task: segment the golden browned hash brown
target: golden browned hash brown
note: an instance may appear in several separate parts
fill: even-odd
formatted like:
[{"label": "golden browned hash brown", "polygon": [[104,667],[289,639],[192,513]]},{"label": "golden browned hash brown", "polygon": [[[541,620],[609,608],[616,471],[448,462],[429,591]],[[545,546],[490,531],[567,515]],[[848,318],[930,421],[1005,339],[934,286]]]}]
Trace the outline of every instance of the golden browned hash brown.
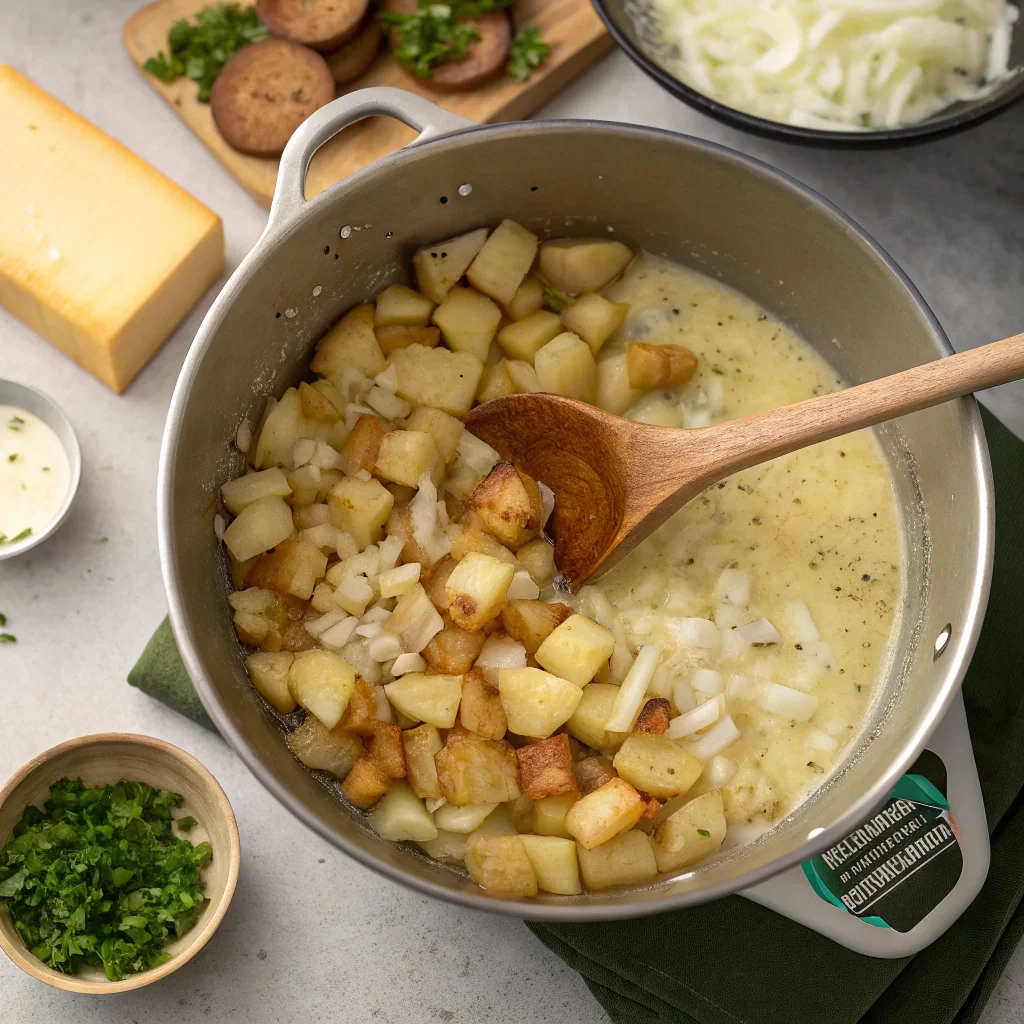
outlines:
[{"label": "golden browned hash brown", "polygon": [[577,794],[579,790],[573,768],[569,737],[565,734],[556,734],[546,739],[519,748],[516,752],[520,770],[523,791],[534,800],[569,794]]},{"label": "golden browned hash brown", "polygon": [[667,731],[671,714],[671,707],[669,701],[664,698],[652,698],[646,702],[639,715],[633,731],[642,733],[655,734],[660,734]]}]

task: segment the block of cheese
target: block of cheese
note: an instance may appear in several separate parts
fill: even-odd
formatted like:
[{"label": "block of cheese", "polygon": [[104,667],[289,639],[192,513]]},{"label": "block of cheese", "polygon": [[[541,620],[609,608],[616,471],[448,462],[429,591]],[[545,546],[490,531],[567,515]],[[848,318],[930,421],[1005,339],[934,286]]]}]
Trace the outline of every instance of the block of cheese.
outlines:
[{"label": "block of cheese", "polygon": [[221,218],[162,174],[7,65],[0,67],[0,304],[117,392],[122,392],[194,304],[224,270],[224,244]]}]

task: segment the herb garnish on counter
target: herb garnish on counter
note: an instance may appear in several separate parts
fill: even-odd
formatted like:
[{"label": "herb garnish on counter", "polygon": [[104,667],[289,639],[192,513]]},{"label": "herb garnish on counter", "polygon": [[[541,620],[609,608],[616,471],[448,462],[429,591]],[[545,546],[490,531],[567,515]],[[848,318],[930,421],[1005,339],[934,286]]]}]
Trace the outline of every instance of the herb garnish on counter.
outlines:
[{"label": "herb garnish on counter", "polygon": [[512,41],[506,69],[509,76],[521,82],[527,81],[533,71],[550,53],[551,47],[541,39],[539,29],[535,26],[524,26]]},{"label": "herb garnish on counter", "polygon": [[86,788],[81,781],[64,778],[52,785],[44,811],[29,805],[0,854],[0,910],[8,911],[21,938],[35,957],[59,972],[73,974],[86,964],[102,964],[109,980],[156,967],[170,958],[161,947],[186,933],[195,923],[206,904],[200,872],[213,853],[209,843],[193,844],[173,834],[171,811],[183,801],[179,794],[157,790],[142,782],[121,782],[114,786]]},{"label": "herb garnish on counter", "polygon": [[184,75],[197,82],[199,87],[197,97],[200,102],[209,102],[212,86],[223,67],[234,54],[248,44],[269,38],[271,34],[260,20],[253,6],[242,8],[236,3],[222,3],[198,10],[194,26],[183,18],[175,22],[168,34],[169,55],[163,51],[144,62],[144,69],[167,84]]}]

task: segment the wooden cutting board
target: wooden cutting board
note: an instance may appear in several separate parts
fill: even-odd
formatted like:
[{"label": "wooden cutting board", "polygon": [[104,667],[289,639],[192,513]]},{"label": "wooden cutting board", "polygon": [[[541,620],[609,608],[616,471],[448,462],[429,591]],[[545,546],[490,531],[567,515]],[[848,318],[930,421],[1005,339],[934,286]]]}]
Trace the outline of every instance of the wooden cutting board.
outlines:
[{"label": "wooden cutting board", "polygon": [[[537,109],[611,48],[612,42],[588,0],[517,0],[512,12],[516,25],[537,25],[552,53],[524,84],[507,77],[465,93],[439,93],[404,72],[390,55],[384,51],[368,72],[341,92],[372,86],[398,86],[430,99],[459,115],[481,123],[521,119]],[[274,191],[278,159],[247,156],[228,147],[214,125],[209,105],[196,101],[197,85],[184,77],[168,85],[140,69],[144,61],[167,47],[167,31],[181,16],[193,20],[194,13],[212,0],[155,0],[137,11],[124,25],[123,40],[127,52],[145,78],[235,178],[262,205],[269,208]],[[416,134],[396,119],[377,117],[350,126],[319,150],[312,161],[305,186],[309,199],[340,179],[409,142]]]}]

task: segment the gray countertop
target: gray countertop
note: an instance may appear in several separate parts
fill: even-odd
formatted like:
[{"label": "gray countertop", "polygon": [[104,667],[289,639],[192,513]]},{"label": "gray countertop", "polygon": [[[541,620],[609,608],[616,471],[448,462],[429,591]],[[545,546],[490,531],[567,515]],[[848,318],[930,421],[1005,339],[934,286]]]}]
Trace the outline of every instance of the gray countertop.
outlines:
[{"label": "gray countertop", "polygon": [[[212,293],[201,302],[123,397],[114,395],[0,310],[0,374],[43,388],[65,409],[81,435],[84,467],[81,495],[68,523],[48,545],[0,568],[0,606],[19,641],[0,652],[0,780],[43,749],[75,735],[120,729],[160,736],[195,754],[217,775],[235,807],[243,846],[242,872],[234,905],[214,939],[197,960],[157,986],[109,1000],[76,998],[42,987],[0,957],[0,983],[7,1019],[32,1024],[74,1019],[81,1024],[129,1021],[170,1024],[203,1019],[250,1024],[338,1019],[476,1024],[573,1019],[581,1024],[608,1020],[581,980],[518,923],[437,903],[385,881],[341,855],[289,817],[218,738],[127,687],[123,678],[167,609],[157,565],[154,488],[159,440],[174,380]],[[599,118],[648,124],[710,138],[763,158],[817,188],[863,224],[915,280],[959,349],[1024,330],[1024,106],[966,135],[896,152],[812,150],[768,142],[722,127],[676,102],[617,53],[585,75],[544,112],[549,116]],[[140,0],[5,0],[0,5],[0,62],[9,62],[209,204],[224,218],[229,269],[237,265],[261,232],[266,216],[142,81],[121,49],[119,28]],[[1010,1024],[1024,1019],[1024,951],[1017,951],[985,1012],[984,1024]],[[1017,384],[986,395],[984,400],[1024,436],[1024,390]]]}]

